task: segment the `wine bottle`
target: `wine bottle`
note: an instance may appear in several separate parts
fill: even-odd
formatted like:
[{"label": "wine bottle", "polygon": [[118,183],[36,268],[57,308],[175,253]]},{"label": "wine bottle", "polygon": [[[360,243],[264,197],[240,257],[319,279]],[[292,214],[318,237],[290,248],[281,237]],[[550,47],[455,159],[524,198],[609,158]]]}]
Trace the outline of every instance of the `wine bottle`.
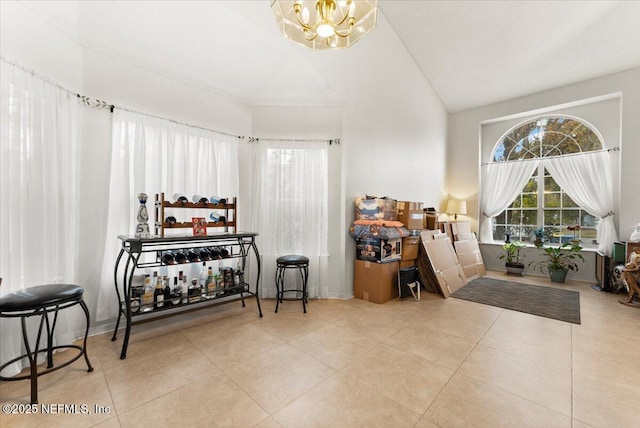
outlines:
[{"label": "wine bottle", "polygon": [[209,200],[212,204],[217,204],[226,205],[226,199],[218,196],[211,196]]},{"label": "wine bottle", "polygon": [[207,294],[211,292],[215,295],[215,283],[213,275],[212,267],[208,267],[207,278]]},{"label": "wine bottle", "polygon": [[187,255],[189,262],[198,262],[202,261],[196,249],[190,249],[187,251]]},{"label": "wine bottle", "polygon": [[[183,273],[182,278],[182,302],[187,304],[188,300],[188,282],[187,275]],[[182,273],[182,271],[179,272]]]},{"label": "wine bottle", "polygon": [[226,220],[225,216],[221,215],[219,215],[219,216],[212,212],[209,216],[210,220],[216,223],[221,223],[226,224]]},{"label": "wine bottle", "polygon": [[144,283],[144,292],[142,302],[146,307],[144,310],[150,310],[149,305],[153,304],[154,288],[151,284],[151,278],[149,274],[145,274]]},{"label": "wine bottle", "polygon": [[176,262],[176,263],[180,264],[187,263],[187,256],[183,250],[177,250],[174,254],[174,258]]},{"label": "wine bottle", "polygon": [[198,285],[198,279],[194,278],[193,277],[191,284],[188,288],[188,300],[190,303],[199,301],[201,297],[200,294],[200,288]]},{"label": "wine bottle", "polygon": [[201,261],[208,261],[212,260],[210,252],[206,249],[208,248],[201,248],[197,250]]},{"label": "wine bottle", "polygon": [[164,296],[164,302],[169,306],[172,304],[170,282],[170,277],[168,276],[166,277],[165,278],[165,284],[163,292]]},{"label": "wine bottle", "polygon": [[182,272],[180,272],[180,278],[176,277],[174,277],[173,291],[171,293],[172,299],[171,301],[172,305],[176,306],[180,304],[181,303],[182,291]]},{"label": "wine bottle", "polygon": [[164,307],[164,293],[162,285],[162,280],[161,280],[159,281],[158,281],[155,288],[153,300],[154,302],[154,309],[158,309]]},{"label": "wine bottle", "polygon": [[202,295],[205,296],[208,294],[207,283],[207,279],[208,275],[207,271],[206,262],[203,262],[202,267],[202,269],[199,275],[198,282],[202,292]]},{"label": "wine bottle", "polygon": [[162,260],[164,264],[168,265],[172,265],[176,264],[176,263],[173,252],[169,251],[165,251],[162,255]]}]

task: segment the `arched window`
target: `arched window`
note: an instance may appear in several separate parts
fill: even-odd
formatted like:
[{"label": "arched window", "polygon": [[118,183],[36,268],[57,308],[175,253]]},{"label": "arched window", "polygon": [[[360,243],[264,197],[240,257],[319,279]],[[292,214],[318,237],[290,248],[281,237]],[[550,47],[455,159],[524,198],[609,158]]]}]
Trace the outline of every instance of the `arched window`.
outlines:
[{"label": "arched window", "polygon": [[[581,239],[581,246],[595,245],[598,218],[585,211],[570,198],[556,182],[544,166],[540,164],[519,194],[508,208],[494,218],[493,240],[503,240],[508,233],[512,239],[526,242],[534,240],[534,230],[543,228],[546,243],[563,243],[574,239]],[[496,145],[492,157],[493,162],[523,161],[529,159],[562,156],[585,152],[602,150],[603,146],[600,136],[590,125],[574,117],[560,116],[545,116],[522,123],[507,132]]]}]

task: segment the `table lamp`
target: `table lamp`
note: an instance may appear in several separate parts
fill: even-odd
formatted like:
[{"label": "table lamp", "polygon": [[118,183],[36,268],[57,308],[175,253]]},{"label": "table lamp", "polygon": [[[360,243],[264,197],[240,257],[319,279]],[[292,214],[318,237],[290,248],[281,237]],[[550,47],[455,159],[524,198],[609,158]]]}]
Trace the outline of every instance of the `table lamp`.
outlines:
[{"label": "table lamp", "polygon": [[457,221],[458,214],[466,215],[467,213],[466,200],[448,200],[446,211],[448,214],[454,213],[454,220]]}]

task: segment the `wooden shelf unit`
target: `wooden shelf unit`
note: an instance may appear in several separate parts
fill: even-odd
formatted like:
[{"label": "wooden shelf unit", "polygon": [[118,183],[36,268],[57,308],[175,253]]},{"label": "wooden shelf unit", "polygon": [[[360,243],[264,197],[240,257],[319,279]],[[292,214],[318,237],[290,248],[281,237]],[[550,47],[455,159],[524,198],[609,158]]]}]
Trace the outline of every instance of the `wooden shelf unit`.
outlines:
[{"label": "wooden shelf unit", "polygon": [[166,222],[166,214],[165,209],[198,209],[215,210],[218,212],[224,212],[225,222],[217,222],[207,221],[206,228],[223,228],[225,232],[233,232],[237,231],[237,201],[236,197],[231,198],[224,204],[218,203],[218,204],[199,202],[201,203],[187,202],[171,202],[165,199],[165,193],[156,194],[155,201],[155,235],[162,238],[165,238],[165,230],[170,229],[193,229],[193,222],[189,221],[185,222],[177,222],[173,224]]}]

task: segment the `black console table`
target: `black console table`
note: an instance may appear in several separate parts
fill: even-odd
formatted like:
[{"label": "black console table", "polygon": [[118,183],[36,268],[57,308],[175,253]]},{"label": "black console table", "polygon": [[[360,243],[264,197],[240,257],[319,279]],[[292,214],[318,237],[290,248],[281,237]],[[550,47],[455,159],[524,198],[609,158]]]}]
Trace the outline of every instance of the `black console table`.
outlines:
[{"label": "black console table", "polygon": [[[239,295],[244,308],[244,294],[255,295],[260,318],[262,313],[258,296],[260,273],[260,256],[255,242],[256,232],[224,232],[203,236],[181,236],[141,238],[123,235],[117,236],[123,243],[114,267],[114,283],[119,302],[119,312],[112,340],[117,340],[117,333],[122,317],[127,321],[120,359],[125,359],[133,320],[137,315],[169,314],[187,306],[206,304],[223,299],[230,296]],[[178,304],[167,301],[160,307],[156,307],[152,304],[143,304],[133,292],[132,286],[135,270],[140,269],[167,266],[167,253],[182,250],[188,250],[216,249],[217,254],[222,253],[221,260],[236,259],[241,272],[244,272],[248,255],[253,252],[257,265],[257,272],[254,291],[243,274],[235,283],[227,283],[221,288],[216,288],[195,296],[188,296],[188,298],[178,298]],[[188,263],[202,263],[199,261],[192,261]],[[177,266],[191,266],[187,263]]]}]

